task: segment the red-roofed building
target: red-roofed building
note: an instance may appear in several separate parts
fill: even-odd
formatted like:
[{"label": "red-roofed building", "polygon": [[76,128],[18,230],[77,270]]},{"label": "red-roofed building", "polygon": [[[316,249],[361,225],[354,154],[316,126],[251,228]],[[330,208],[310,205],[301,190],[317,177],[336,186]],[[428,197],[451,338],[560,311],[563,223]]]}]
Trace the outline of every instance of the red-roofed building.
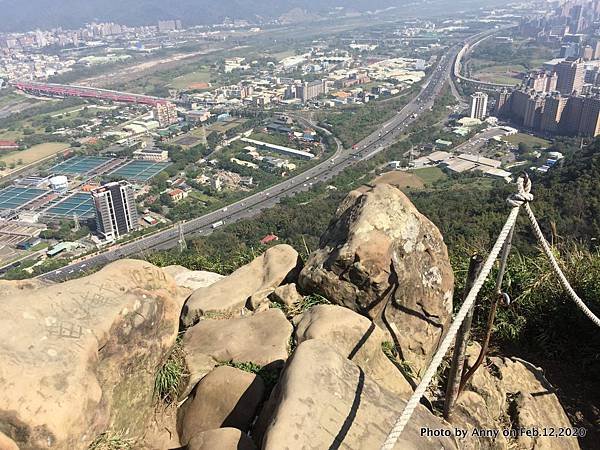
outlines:
[{"label": "red-roofed building", "polygon": [[0,140],[0,150],[5,150],[10,151],[19,149],[19,145],[15,142],[13,141],[4,140]]},{"label": "red-roofed building", "polygon": [[182,190],[177,188],[172,190],[167,193],[171,197],[172,201],[176,203],[182,200],[186,197],[187,197],[187,193]]},{"label": "red-roofed building", "polygon": [[274,241],[278,241],[279,237],[273,234],[268,234],[270,235],[267,235],[262,239],[260,241],[261,244],[265,245],[269,243]]}]

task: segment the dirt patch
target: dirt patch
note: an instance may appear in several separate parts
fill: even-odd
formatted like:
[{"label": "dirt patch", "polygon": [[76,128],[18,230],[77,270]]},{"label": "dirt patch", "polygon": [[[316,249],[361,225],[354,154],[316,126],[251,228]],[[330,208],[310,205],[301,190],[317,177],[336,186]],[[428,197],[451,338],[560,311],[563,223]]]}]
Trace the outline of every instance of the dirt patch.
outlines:
[{"label": "dirt patch", "polygon": [[399,188],[415,188],[419,189],[424,187],[424,182],[417,176],[413,174],[408,172],[398,171],[392,171],[390,172],[384,173],[373,180],[370,184],[388,184],[396,186]]}]

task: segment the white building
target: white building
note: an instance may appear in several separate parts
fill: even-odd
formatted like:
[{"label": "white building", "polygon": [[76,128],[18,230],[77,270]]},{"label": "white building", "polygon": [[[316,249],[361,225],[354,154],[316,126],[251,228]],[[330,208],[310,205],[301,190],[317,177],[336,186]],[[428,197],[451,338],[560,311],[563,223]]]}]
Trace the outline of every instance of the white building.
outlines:
[{"label": "white building", "polygon": [[482,120],[487,116],[487,112],[488,94],[481,92],[476,92],[471,95],[470,113],[470,117],[476,119]]},{"label": "white building", "polygon": [[139,149],[133,152],[133,159],[140,160],[144,160],[160,162],[168,160],[168,151],[157,148],[150,147],[152,148],[145,148]]}]

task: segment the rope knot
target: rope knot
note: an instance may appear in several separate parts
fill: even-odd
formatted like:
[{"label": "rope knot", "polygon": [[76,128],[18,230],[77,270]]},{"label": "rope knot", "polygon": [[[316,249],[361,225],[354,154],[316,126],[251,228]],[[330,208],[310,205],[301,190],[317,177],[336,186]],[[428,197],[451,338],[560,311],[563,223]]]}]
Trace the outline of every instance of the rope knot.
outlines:
[{"label": "rope knot", "polygon": [[518,207],[522,206],[526,203],[533,201],[533,194],[531,194],[531,188],[532,184],[530,179],[526,172],[523,172],[518,178],[516,183],[517,185],[517,193],[511,195],[507,200],[508,204],[514,207]]}]

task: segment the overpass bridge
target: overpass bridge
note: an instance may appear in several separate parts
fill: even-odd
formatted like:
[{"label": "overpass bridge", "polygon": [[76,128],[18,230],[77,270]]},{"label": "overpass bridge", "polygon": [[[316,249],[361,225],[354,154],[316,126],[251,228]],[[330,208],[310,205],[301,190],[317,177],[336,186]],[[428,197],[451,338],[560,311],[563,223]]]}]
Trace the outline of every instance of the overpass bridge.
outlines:
[{"label": "overpass bridge", "polygon": [[507,84],[491,83],[468,77],[461,74],[462,70],[462,62],[463,58],[473,51],[474,48],[497,33],[514,27],[516,25],[512,24],[490,31],[485,31],[474,36],[467,40],[462,48],[458,53],[455,59],[453,69],[453,77],[457,82],[472,86],[474,89],[484,91],[496,91],[503,88],[514,89],[517,84],[511,85]]},{"label": "overpass bridge", "polygon": [[104,100],[125,103],[143,104],[153,106],[170,101],[168,99],[140,94],[129,93],[112,90],[82,86],[47,83],[28,81],[16,81],[11,83],[18,90],[37,96],[58,97],[58,98],[75,97],[99,100]]}]

